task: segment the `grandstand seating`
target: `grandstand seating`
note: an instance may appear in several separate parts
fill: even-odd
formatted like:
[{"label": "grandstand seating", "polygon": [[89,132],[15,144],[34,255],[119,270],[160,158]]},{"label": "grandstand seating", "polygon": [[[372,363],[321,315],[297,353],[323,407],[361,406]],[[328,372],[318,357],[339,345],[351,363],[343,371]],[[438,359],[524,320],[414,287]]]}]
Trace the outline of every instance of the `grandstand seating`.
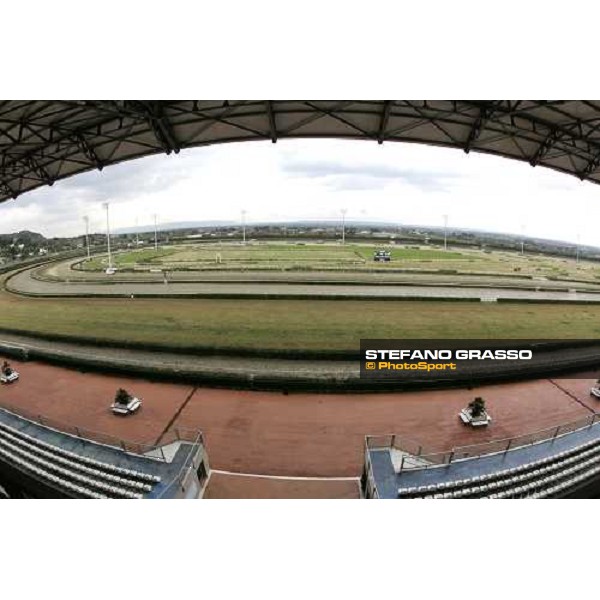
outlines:
[{"label": "grandstand seating", "polygon": [[510,468],[471,478],[415,487],[398,488],[398,498],[407,499],[423,498],[428,499],[488,498],[494,499],[507,498],[538,498],[559,497],[566,494],[571,489],[598,476],[600,472],[600,440],[592,440],[570,449],[543,459]]},{"label": "grandstand seating", "polygon": [[26,471],[43,483],[58,490],[66,495],[82,498],[127,498],[131,499],[142,498],[151,491],[156,484],[160,482],[160,477],[132,469],[126,469],[73,452],[42,440],[0,422],[0,459],[20,470]]}]

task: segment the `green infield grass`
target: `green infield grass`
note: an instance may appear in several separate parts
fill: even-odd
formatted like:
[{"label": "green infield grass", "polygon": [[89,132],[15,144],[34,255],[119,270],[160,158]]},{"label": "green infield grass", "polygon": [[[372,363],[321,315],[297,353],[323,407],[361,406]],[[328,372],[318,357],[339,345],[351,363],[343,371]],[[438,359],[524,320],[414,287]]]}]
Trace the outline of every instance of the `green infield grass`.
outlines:
[{"label": "green infield grass", "polygon": [[[168,271],[181,270],[294,270],[312,271],[338,269],[359,271],[364,269],[383,271],[395,269],[421,270],[444,273],[481,273],[493,275],[516,275],[535,278],[564,279],[600,282],[600,264],[588,261],[576,261],[571,258],[563,258],[476,249],[445,249],[433,246],[407,246],[383,244],[353,244],[287,242],[251,243],[244,245],[235,241],[175,245],[162,247],[157,250],[146,248],[121,252],[114,255],[114,264],[118,269],[133,270],[163,269]],[[103,271],[108,265],[107,256],[98,256],[80,264],[83,270]],[[387,249],[391,251],[391,263],[373,262],[373,252],[378,249]]]},{"label": "green infield grass", "polygon": [[56,334],[112,341],[116,344],[129,341],[187,348],[205,346],[264,349],[351,350],[358,348],[360,338],[583,338],[600,338],[600,306],[556,304],[496,304],[465,302],[351,300],[344,301],[315,300],[127,299],[41,299],[25,298],[0,292],[0,327],[40,334]]}]

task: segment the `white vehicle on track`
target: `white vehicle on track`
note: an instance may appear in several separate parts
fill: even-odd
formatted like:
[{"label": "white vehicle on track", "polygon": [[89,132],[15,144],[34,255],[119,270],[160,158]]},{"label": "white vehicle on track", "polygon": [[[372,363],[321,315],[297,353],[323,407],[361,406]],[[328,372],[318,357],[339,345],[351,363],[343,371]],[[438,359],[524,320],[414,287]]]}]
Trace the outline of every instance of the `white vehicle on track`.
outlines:
[{"label": "white vehicle on track", "polygon": [[590,395],[591,395],[597,398],[600,398],[600,380],[597,380],[593,387],[590,388]]},{"label": "white vehicle on track", "polygon": [[5,361],[1,368],[0,377],[0,382],[6,384],[12,383],[19,379],[19,373],[10,367],[10,365]]},{"label": "white vehicle on track", "polygon": [[111,407],[112,412],[115,414],[126,415],[135,413],[141,406],[142,400],[128,393],[124,389],[120,388],[117,392],[115,399]]},{"label": "white vehicle on track", "polygon": [[464,424],[474,427],[478,427],[487,426],[492,420],[491,416],[487,413],[485,406],[485,401],[480,397],[474,399],[471,403],[459,413],[459,417]]},{"label": "white vehicle on track", "polygon": [[459,414],[460,418],[464,424],[468,424],[474,427],[487,426],[492,420],[490,416],[486,413],[474,417],[470,413],[468,408],[462,410]]},{"label": "white vehicle on track", "polygon": [[111,275],[115,274],[117,270],[115,267],[108,267],[105,271],[106,274]]}]

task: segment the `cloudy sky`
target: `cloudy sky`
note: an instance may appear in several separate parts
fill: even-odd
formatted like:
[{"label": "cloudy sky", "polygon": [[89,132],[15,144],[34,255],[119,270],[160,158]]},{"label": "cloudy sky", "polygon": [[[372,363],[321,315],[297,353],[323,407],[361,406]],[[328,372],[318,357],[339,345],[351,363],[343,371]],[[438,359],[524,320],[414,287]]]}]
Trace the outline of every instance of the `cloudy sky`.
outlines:
[{"label": "cloudy sky", "polygon": [[52,188],[42,188],[0,205],[0,234],[29,228],[49,236],[78,235],[84,231],[83,216],[89,215],[91,231],[105,231],[102,202],[110,201],[111,228],[151,225],[155,212],[160,222],[220,220],[240,220],[241,210],[246,209],[248,222],[317,219],[339,219],[342,208],[347,210],[347,220],[385,221],[406,224],[441,225],[447,213],[449,225],[554,238],[600,246],[596,223],[600,223],[600,187],[544,168],[496,157],[412,144],[389,143],[381,145],[363,141],[309,140],[284,140],[277,143],[257,142],[222,145],[181,151],[179,155],[150,157],[106,168],[103,172],[91,172],[56,183]]}]

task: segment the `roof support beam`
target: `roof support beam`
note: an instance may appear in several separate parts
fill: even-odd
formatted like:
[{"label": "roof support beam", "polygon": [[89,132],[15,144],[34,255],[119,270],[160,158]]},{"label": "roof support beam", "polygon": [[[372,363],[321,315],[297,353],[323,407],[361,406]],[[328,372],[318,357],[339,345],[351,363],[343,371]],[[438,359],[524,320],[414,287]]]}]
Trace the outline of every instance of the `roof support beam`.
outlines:
[{"label": "roof support beam", "polygon": [[178,154],[180,150],[180,146],[176,139],[176,138],[168,120],[163,113],[163,108],[161,102],[154,102],[152,107],[149,111],[149,121],[158,140],[167,154],[173,153]]},{"label": "roof support beam", "polygon": [[600,152],[595,157],[590,160],[585,167],[581,171],[576,174],[581,180],[585,180],[593,172],[600,166]]},{"label": "roof support beam", "polygon": [[271,139],[272,143],[276,143],[278,138],[278,133],[277,131],[275,117],[272,104],[272,101],[268,100],[265,103],[269,124]]},{"label": "roof support beam", "polygon": [[[20,139],[16,138],[11,134],[9,132],[8,127],[6,127],[2,119],[0,119],[0,136],[3,136],[9,139],[13,144],[17,144],[20,143]],[[6,125],[10,126],[12,124],[8,123]]]},{"label": "roof support beam", "polygon": [[49,174],[43,166],[39,165],[33,157],[30,156],[24,159],[17,159],[15,162],[23,164],[29,171],[34,173],[37,177],[47,185],[51,187],[54,183],[54,180]]},{"label": "roof support beam", "polygon": [[468,154],[470,152],[472,145],[480,136],[481,132],[490,116],[492,112],[489,108],[485,107],[479,107],[479,114],[474,123],[471,129],[468,137],[464,147],[464,152]]},{"label": "roof support beam", "polygon": [[3,195],[8,196],[14,199],[18,198],[18,194],[11,189],[9,185],[5,182],[4,181],[0,181],[0,191]]},{"label": "roof support beam", "polygon": [[[331,109],[326,109],[307,101],[304,101],[303,104],[318,112],[322,113],[322,115],[327,116],[333,119],[338,121],[365,136],[372,138],[373,136],[372,132],[368,132],[364,129],[359,127],[354,123],[353,123],[336,113],[339,109],[335,107]],[[354,102],[349,102],[350,105]]]},{"label": "roof support beam", "polygon": [[112,101],[112,102],[101,104],[104,108],[121,116],[136,117],[146,121],[152,130],[162,149],[168,154],[175,153],[179,153],[181,146],[177,140],[168,119],[163,112],[163,102],[159,101],[150,102],[144,101]]},{"label": "roof support beam", "polygon": [[104,166],[102,162],[98,157],[94,150],[88,143],[85,138],[81,133],[78,132],[74,134],[73,139],[83,153],[90,162],[101,172]]},{"label": "roof support beam", "polygon": [[389,120],[391,109],[391,101],[387,100],[384,101],[383,110],[381,115],[377,138],[378,144],[383,144]]},{"label": "roof support beam", "polygon": [[[561,124],[542,119],[532,114],[521,113],[520,117],[531,128],[529,131],[536,134],[553,130],[561,135],[562,141],[575,149],[577,141],[583,141],[571,128],[578,124],[578,120],[575,124]],[[497,115],[496,116],[514,117],[513,112],[508,107],[501,103],[496,103],[493,108]],[[466,104],[477,106],[485,106],[490,104],[477,101],[462,101]],[[589,140],[586,142],[588,149],[600,147],[600,144],[596,141]],[[560,102],[539,102],[538,105],[549,106]]]},{"label": "roof support beam", "polygon": [[407,104],[422,118],[438,130],[455,145],[460,147],[460,141],[452,134],[441,125],[441,121],[436,113],[438,111],[434,111],[425,104],[423,108],[419,107],[417,103],[409,101]]},{"label": "roof support beam", "polygon": [[561,138],[561,134],[555,130],[551,130],[549,134],[545,139],[540,145],[533,156],[529,161],[531,166],[535,167],[547,154],[552,148],[557,141]]},{"label": "roof support beam", "polygon": [[[202,110],[196,105],[192,109],[193,116],[199,116],[206,120],[206,123],[201,126],[196,132],[197,136],[203,134],[215,124],[220,123],[243,131],[246,137],[248,133],[263,138],[265,137],[265,132],[234,122],[236,111],[240,106],[243,106],[244,102],[233,104],[226,100],[222,105],[220,114],[218,116],[206,111]],[[264,116],[262,109],[260,115]],[[231,116],[231,120],[227,117]]]}]

